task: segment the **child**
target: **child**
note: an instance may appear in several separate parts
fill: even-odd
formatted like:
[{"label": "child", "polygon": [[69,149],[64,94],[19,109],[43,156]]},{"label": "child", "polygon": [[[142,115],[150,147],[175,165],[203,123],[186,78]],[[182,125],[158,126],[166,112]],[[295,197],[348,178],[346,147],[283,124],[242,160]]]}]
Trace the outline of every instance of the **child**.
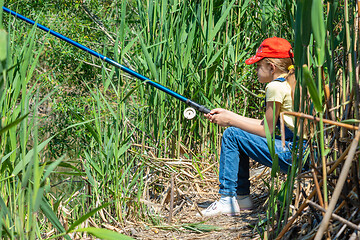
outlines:
[{"label": "child", "polygon": [[[210,113],[205,115],[210,121],[224,127],[229,127],[224,132],[222,139],[219,174],[220,190],[221,198],[202,211],[202,216],[213,216],[221,214],[235,215],[239,214],[241,209],[251,209],[253,205],[250,198],[249,163],[250,158],[268,167],[272,167],[272,160],[268,148],[265,130],[264,120],[260,120],[241,116],[233,112],[219,108],[215,108]],[[265,89],[266,101],[266,109],[265,116],[271,133],[274,131],[273,126],[273,114],[275,105],[275,123],[278,123],[279,116],[280,112],[289,111],[293,111],[293,99],[296,82],[294,73],[293,58],[294,57],[290,43],[286,40],[281,38],[274,37],[264,40],[257,51],[256,55],[246,60],[246,64],[257,64],[257,74],[260,83],[268,83]],[[280,171],[287,172],[291,162],[291,146],[293,138],[294,121],[293,117],[284,115],[284,119],[286,130],[285,138],[287,147],[283,148],[280,139],[275,139],[275,148],[278,155]]]}]

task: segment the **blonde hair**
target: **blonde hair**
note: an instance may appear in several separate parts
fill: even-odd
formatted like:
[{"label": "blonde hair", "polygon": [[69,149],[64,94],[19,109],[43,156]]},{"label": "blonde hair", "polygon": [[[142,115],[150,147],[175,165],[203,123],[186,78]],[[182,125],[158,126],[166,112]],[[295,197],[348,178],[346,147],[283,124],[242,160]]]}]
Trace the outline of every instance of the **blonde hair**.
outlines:
[{"label": "blonde hair", "polygon": [[293,65],[293,60],[290,58],[264,58],[265,62],[269,64],[271,63],[275,65],[279,70],[281,72],[285,74],[285,78],[289,84],[291,88],[291,96],[294,104],[294,96],[296,84],[295,72],[295,68],[289,66]]}]

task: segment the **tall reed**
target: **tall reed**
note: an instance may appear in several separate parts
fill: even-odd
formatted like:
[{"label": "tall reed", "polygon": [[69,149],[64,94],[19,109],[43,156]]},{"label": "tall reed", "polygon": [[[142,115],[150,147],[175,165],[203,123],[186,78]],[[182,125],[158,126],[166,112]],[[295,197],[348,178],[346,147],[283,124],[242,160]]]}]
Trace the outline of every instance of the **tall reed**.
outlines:
[{"label": "tall reed", "polygon": [[[160,179],[166,179],[177,169],[169,166],[159,167],[151,161],[159,158],[190,159],[199,176],[203,176],[201,170],[213,164],[220,150],[221,129],[211,124],[200,115],[191,121],[185,120],[182,115],[185,105],[167,95],[120,72],[56,39],[36,34],[34,29],[26,43],[23,36],[28,36],[28,26],[21,26],[8,17],[6,21],[10,34],[15,66],[7,65],[6,75],[17,87],[4,85],[1,96],[4,125],[13,122],[19,125],[2,132],[3,165],[6,173],[1,184],[4,194],[14,197],[21,191],[24,200],[27,196],[17,184],[21,183],[39,196],[43,193],[52,192],[55,201],[52,219],[60,218],[63,222],[53,221],[62,237],[77,224],[87,225],[88,209],[97,209],[91,216],[96,222],[113,221],[121,225],[133,218],[143,218],[156,224],[162,217],[153,213],[143,204],[144,200],[158,201],[157,197],[165,190]],[[353,118],[351,105],[356,87],[354,65],[357,60],[352,52],[355,47],[354,23],[355,3],[342,5],[337,2],[327,2],[327,9],[321,1],[280,1],[274,0],[252,1],[213,1],[209,0],[191,1],[91,1],[83,5],[62,4],[59,9],[51,2],[7,1],[8,6],[21,9],[24,15],[37,15],[38,21],[128,66],[155,81],[209,108],[223,107],[250,117],[262,118],[263,93],[252,68],[245,66],[244,61],[265,38],[275,35],[289,39],[293,43],[298,84],[294,110],[334,120]],[[268,211],[267,237],[276,237],[292,213],[290,207],[293,203],[293,190],[300,191],[301,182],[297,177],[303,165],[301,146],[293,152],[293,166],[285,183],[280,182],[274,170],[269,186],[270,198]],[[340,139],[346,135],[346,131],[327,128],[321,121],[312,128],[297,119],[301,131],[308,131],[311,146],[317,145],[316,158],[310,158],[312,164],[322,166],[323,192],[325,203],[329,192],[325,165],[331,158],[336,159],[346,145]],[[56,86],[58,90],[50,97],[52,113],[39,124],[34,112],[27,116],[30,98],[35,103],[43,99],[34,97],[39,81],[46,90]],[[21,165],[32,147],[38,153],[48,142],[49,153],[32,155],[28,163]],[[68,214],[55,212],[62,203],[64,209],[74,209]],[[44,173],[48,180],[38,180],[47,163],[50,170]],[[33,50],[39,65],[29,59]],[[34,219],[26,218],[29,226],[37,223]],[[14,181],[13,169],[17,169],[18,181]],[[339,152],[326,147],[336,146]],[[34,141],[28,137],[33,131]],[[62,223],[73,227],[63,228]],[[44,226],[43,232],[50,230]]]},{"label": "tall reed", "polygon": [[[0,239],[41,239],[46,238],[57,232],[66,239],[70,239],[69,234],[76,232],[86,232],[105,239],[132,239],[123,235],[109,231],[90,228],[74,229],[79,225],[98,211],[105,207],[105,204],[79,217],[67,228],[66,222],[59,220],[57,207],[60,203],[54,203],[51,187],[51,177],[56,169],[60,166],[64,169],[75,169],[64,162],[68,159],[65,154],[57,159],[49,159],[46,150],[49,143],[53,140],[54,136],[45,138],[39,134],[41,107],[46,100],[57,90],[52,91],[40,99],[39,95],[42,84],[37,84],[45,77],[41,75],[34,79],[34,72],[38,64],[39,59],[44,50],[44,45],[40,45],[38,49],[35,48],[37,35],[35,26],[18,34],[14,34],[10,24],[6,32],[2,24],[2,17],[6,18],[1,14],[0,37],[1,52],[0,57],[0,68],[1,72],[0,81],[0,135],[1,162],[0,175],[0,203],[1,207],[0,216]],[[19,47],[13,44],[23,35],[23,42]],[[15,28],[22,26],[15,23]],[[0,3],[2,13],[3,2]]]},{"label": "tall reed", "polygon": [[43,48],[34,50],[35,34],[35,27],[30,31],[28,36],[20,47],[16,47],[10,43],[14,40],[14,35],[7,33],[11,31],[10,25],[6,31],[1,24],[1,80],[0,116],[1,120],[0,131],[1,166],[0,183],[1,194],[0,199],[1,208],[0,221],[0,238],[15,239],[29,239],[42,238],[38,220],[48,218],[59,232],[64,230],[50,205],[46,193],[50,190],[49,175],[54,168],[64,159],[60,158],[52,163],[41,159],[39,155],[52,138],[40,140],[38,133],[38,107],[40,103],[38,92],[35,88],[31,88],[28,84],[32,76]]},{"label": "tall reed", "polygon": [[[355,40],[355,25],[356,4],[349,4],[341,5],[337,2],[308,1],[297,1],[294,25],[295,35],[295,63],[297,67],[297,76],[298,86],[302,86],[302,91],[298,91],[295,104],[301,112],[318,116],[321,121],[313,123],[299,119],[301,132],[307,132],[309,150],[313,151],[315,146],[315,152],[311,152],[307,158],[308,164],[311,168],[321,167],[322,181],[323,188],[321,193],[318,192],[318,198],[323,200],[323,207],[327,209],[329,195],[333,194],[329,190],[329,180],[327,164],[336,160],[344,152],[346,145],[340,142],[341,137],[348,138],[346,132],[338,127],[332,128],[324,124],[323,118],[340,121],[350,118],[354,118],[358,108],[359,103],[351,99],[352,92],[356,91],[358,83],[354,84],[353,63],[359,61],[354,58]],[[291,183],[297,183],[297,200],[303,194],[301,172],[304,165],[300,160],[303,156],[300,150],[298,154],[293,154],[293,168],[287,180]],[[293,188],[294,184],[288,184],[288,191],[287,206],[284,219],[278,219],[278,230],[274,236],[281,238],[289,226],[287,222],[290,210],[289,206],[292,204]],[[300,134],[300,142],[304,134]],[[354,104],[353,110],[349,104]]]},{"label": "tall reed", "polygon": [[[85,214],[84,209],[100,206],[103,201],[116,200],[116,204],[107,207],[106,211],[117,216],[118,221],[124,220],[143,207],[139,203],[145,178],[144,169],[150,174],[159,173],[154,167],[144,168],[149,165],[146,148],[156,157],[191,158],[199,173],[203,166],[199,166],[208,155],[219,151],[220,132],[218,128],[210,124],[200,116],[190,122],[181,117],[185,106],[161,92],[132,80],[115,69],[108,69],[99,62],[87,60],[87,56],[52,38],[42,39],[38,42],[43,42],[48,51],[39,57],[52,60],[43,66],[47,69],[56,69],[49,75],[45,74],[48,88],[55,83],[63,92],[70,93],[66,85],[85,89],[79,93],[88,93],[73,98],[58,91],[62,99],[51,107],[57,107],[56,121],[49,130],[55,139],[49,146],[55,157],[63,155],[62,148],[69,151],[72,165],[60,164],[73,169],[71,184],[80,179],[85,179],[72,193],[63,193],[74,212],[71,218],[75,219]],[[57,28],[65,26],[66,35],[95,48],[103,49],[104,54],[112,54],[115,58],[128,64],[139,72],[193,100],[206,105],[210,108],[221,106],[248,115],[255,116],[259,114],[247,105],[261,105],[261,93],[257,91],[260,85],[245,81],[252,77],[252,71],[244,67],[244,60],[264,38],[270,35],[268,29],[284,32],[284,26],[262,24],[266,20],[272,22],[278,18],[271,7],[271,1],[266,4],[256,1],[237,2],[233,1],[217,2],[205,0],[189,4],[181,1],[171,3],[164,0],[159,2],[145,1],[103,3],[110,11],[96,18],[112,38],[98,37],[102,34],[86,30],[89,23],[83,20],[84,15],[77,16],[64,5],[57,18],[46,18],[46,12],[39,12],[42,7],[48,8],[55,7],[50,3],[45,5],[10,1],[11,6],[20,6],[24,14],[36,13],[43,24],[47,23],[60,32]],[[75,63],[74,56],[85,60],[81,67],[68,67]],[[143,148],[131,147],[131,143],[141,143]],[[73,11],[79,13],[83,8],[75,5]],[[101,7],[94,2],[88,6],[94,9]],[[70,27],[85,29],[82,34]],[[83,25],[75,24],[76,16]],[[80,74],[73,75],[68,73],[75,70]],[[59,189],[53,188],[54,193],[58,193]],[[20,38],[12,42],[19,44]],[[103,67],[100,71],[93,66]],[[136,208],[128,208],[129,203]],[[79,193],[80,197],[71,197]],[[97,44],[94,39],[101,39]],[[19,29],[27,29],[23,26]]]}]

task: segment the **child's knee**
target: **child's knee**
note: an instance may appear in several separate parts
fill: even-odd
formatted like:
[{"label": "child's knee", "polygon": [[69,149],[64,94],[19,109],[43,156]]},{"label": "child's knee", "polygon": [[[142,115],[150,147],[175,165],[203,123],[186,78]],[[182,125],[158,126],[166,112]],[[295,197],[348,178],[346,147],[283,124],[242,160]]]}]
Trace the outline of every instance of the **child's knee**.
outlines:
[{"label": "child's knee", "polygon": [[232,138],[233,138],[234,134],[234,131],[237,129],[234,127],[228,127],[223,133],[222,139],[223,138],[227,138],[225,139]]},{"label": "child's knee", "polygon": [[233,127],[229,127],[224,131],[223,136],[223,138],[234,138],[235,136],[238,137],[244,137],[246,135],[246,131],[243,130],[239,128]]}]

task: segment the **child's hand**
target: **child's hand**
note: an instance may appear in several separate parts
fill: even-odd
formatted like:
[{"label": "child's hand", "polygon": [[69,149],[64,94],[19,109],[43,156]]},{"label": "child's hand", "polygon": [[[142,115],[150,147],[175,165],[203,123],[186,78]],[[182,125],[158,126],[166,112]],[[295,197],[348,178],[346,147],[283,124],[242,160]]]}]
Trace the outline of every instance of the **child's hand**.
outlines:
[{"label": "child's hand", "polygon": [[230,111],[221,108],[218,108],[211,110],[212,111],[208,114],[204,114],[204,116],[210,120],[210,122],[218,124],[218,125],[223,127],[230,126],[231,124],[231,120],[233,120],[236,116],[236,114]]}]

